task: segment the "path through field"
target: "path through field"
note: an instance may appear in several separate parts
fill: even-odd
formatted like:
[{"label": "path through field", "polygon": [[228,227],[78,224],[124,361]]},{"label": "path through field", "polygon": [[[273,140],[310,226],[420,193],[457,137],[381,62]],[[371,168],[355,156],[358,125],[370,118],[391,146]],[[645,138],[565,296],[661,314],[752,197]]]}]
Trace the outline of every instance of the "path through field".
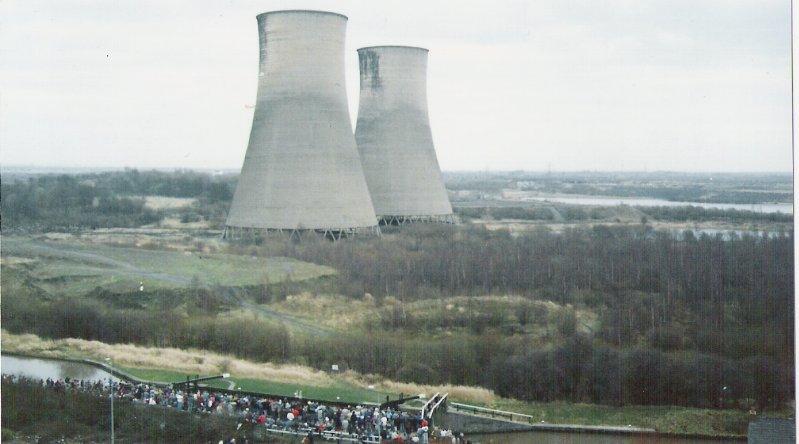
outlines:
[{"label": "path through field", "polygon": [[[50,281],[67,278],[74,281],[56,288],[60,291],[80,293],[105,284],[134,291],[142,281],[148,289],[163,283],[165,287],[178,288],[193,285],[211,289],[216,286],[229,287],[261,284],[266,279],[272,282],[290,275],[294,281],[330,274],[327,268],[285,258],[258,258],[221,254],[190,254],[178,252],[124,248],[66,243],[7,237],[3,243],[3,256],[19,256],[44,262],[31,270],[33,276],[38,278],[47,286]],[[229,302],[301,332],[316,335],[329,335],[334,331],[287,313],[282,313],[252,302],[231,292],[222,292]],[[217,267],[230,266],[230,262],[235,262],[234,266],[250,268],[247,282],[218,272]],[[264,269],[269,269],[269,277],[258,279],[251,275],[258,273],[265,274]],[[248,270],[235,269],[239,273],[247,273]],[[218,276],[211,275],[210,269],[214,269]]]},{"label": "path through field", "polygon": [[190,277],[148,271],[136,266],[129,262],[112,258],[101,254],[77,250],[67,244],[59,243],[48,243],[36,241],[28,246],[29,251],[37,256],[47,256],[56,258],[80,260],[87,268],[97,268],[92,265],[100,266],[100,271],[111,267],[116,267],[126,271],[133,275],[173,284],[188,285],[191,281]]}]

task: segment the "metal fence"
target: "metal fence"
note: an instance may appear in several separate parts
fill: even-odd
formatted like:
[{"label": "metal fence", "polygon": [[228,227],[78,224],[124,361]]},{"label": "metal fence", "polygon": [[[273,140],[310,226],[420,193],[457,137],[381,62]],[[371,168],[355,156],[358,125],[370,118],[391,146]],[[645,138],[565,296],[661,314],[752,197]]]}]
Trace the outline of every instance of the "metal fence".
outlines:
[{"label": "metal fence", "polygon": [[357,443],[374,444],[379,444],[380,440],[378,436],[374,435],[367,435],[363,436],[353,435],[344,432],[330,431],[326,431],[318,432],[310,428],[284,429],[279,427],[257,426],[254,429],[254,435],[270,434],[287,436],[304,437],[311,433],[315,439],[321,439],[329,441]]},{"label": "metal fence", "polygon": [[500,418],[515,422],[521,422],[531,424],[538,423],[535,417],[528,415],[512,412],[486,408],[453,402],[449,402],[448,404],[453,410],[468,413],[491,417],[492,418]]}]

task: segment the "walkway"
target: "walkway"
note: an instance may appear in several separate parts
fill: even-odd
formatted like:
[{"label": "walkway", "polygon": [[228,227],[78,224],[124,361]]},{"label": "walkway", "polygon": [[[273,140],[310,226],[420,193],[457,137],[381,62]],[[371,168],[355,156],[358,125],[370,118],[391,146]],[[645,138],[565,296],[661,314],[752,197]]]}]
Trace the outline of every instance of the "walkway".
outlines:
[{"label": "walkway", "polygon": [[629,426],[582,425],[574,424],[556,424],[543,422],[532,416],[506,411],[492,409],[453,402],[448,402],[448,412],[471,416],[506,423],[510,422],[516,424],[523,425],[529,430],[565,432],[596,433],[629,434],[653,434],[657,433],[655,429]]}]

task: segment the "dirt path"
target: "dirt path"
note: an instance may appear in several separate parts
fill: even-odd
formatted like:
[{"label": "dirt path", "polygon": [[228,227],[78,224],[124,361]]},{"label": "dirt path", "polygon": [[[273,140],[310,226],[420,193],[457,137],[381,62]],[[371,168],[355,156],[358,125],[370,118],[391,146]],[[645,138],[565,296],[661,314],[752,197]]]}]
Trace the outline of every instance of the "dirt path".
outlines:
[{"label": "dirt path", "polygon": [[329,336],[335,332],[325,327],[310,322],[304,319],[285,313],[273,310],[263,306],[252,303],[242,299],[238,299],[238,302],[241,307],[260,314],[268,318],[282,322],[291,327],[297,328],[303,332],[319,336]]}]

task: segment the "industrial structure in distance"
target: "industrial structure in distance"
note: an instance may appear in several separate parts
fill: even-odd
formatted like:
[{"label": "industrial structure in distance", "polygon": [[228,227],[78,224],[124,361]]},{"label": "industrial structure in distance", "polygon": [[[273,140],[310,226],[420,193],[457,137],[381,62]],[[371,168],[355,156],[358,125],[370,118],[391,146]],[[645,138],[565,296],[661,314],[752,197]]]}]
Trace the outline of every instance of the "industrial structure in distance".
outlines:
[{"label": "industrial structure in distance", "polygon": [[344,47],[347,17],[333,12],[294,10],[269,12],[257,15],[260,49],[258,92],[249,142],[239,180],[227,218],[224,236],[228,238],[259,236],[274,232],[290,233],[294,237],[306,232],[320,233],[335,240],[356,233],[380,234],[378,223],[397,224],[414,221],[452,222],[452,210],[441,176],[432,141],[427,112],[426,79],[427,51],[421,48],[399,47],[376,47],[359,49],[361,72],[361,97],[356,136],[352,132],[345,88]]},{"label": "industrial structure in distance", "polygon": [[301,232],[311,230],[335,237],[360,230],[377,231],[376,219],[352,131],[345,88],[344,63],[344,46],[347,17],[339,14],[315,11],[277,11],[258,15],[260,54],[258,92],[249,142],[242,170],[227,219],[225,235],[235,237],[254,230]]},{"label": "industrial structure in distance", "polygon": [[453,211],[442,178],[435,151],[428,117],[426,80],[428,49],[404,46],[378,46],[359,49],[360,85],[359,108],[355,136],[375,211],[382,224],[396,225],[411,221],[453,222]]}]

